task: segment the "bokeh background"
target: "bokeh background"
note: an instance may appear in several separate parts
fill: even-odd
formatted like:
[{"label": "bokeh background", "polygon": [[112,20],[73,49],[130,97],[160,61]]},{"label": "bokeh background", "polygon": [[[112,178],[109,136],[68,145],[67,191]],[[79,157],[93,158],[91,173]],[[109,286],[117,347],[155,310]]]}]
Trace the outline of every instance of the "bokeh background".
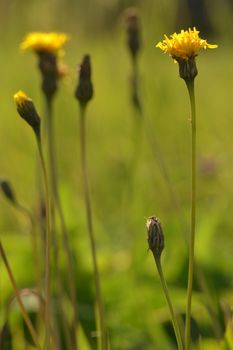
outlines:
[{"label": "bokeh background", "polygon": [[[21,203],[35,211],[37,206],[36,169],[36,150],[34,137],[30,129],[17,115],[12,95],[21,88],[32,98],[42,117],[44,108],[36,56],[32,53],[20,53],[19,44],[27,33],[33,31],[61,31],[71,35],[65,49],[67,53],[62,59],[69,68],[70,75],[61,82],[55,103],[56,144],[59,164],[59,181],[64,210],[77,263],[77,281],[81,315],[88,340],[94,323],[91,302],[93,294],[91,258],[87,233],[81,181],[79,145],[79,110],[74,95],[77,79],[77,68],[85,52],[91,55],[95,96],[88,109],[87,118],[89,166],[95,230],[104,299],[111,347],[116,350],[147,349],[176,349],[169,319],[169,315],[151,254],[147,250],[145,222],[148,216],[155,215],[161,219],[166,239],[166,246],[163,256],[164,270],[172,296],[178,309],[184,314],[185,305],[187,270],[187,254],[186,241],[189,231],[190,207],[190,114],[188,97],[184,83],[178,76],[178,68],[169,57],[155,48],[155,44],[166,34],[191,26],[196,26],[210,43],[217,43],[220,48],[201,53],[197,60],[199,74],[196,80],[198,159],[197,169],[198,179],[196,256],[203,272],[207,294],[203,292],[203,284],[196,280],[193,307],[194,340],[201,336],[206,349],[218,349],[213,325],[208,310],[208,302],[212,304],[222,336],[225,330],[224,313],[233,303],[233,259],[232,217],[233,205],[233,117],[232,113],[233,51],[233,1],[150,0],[126,1],[121,0],[45,1],[6,1],[0,0],[0,115],[0,176],[9,179]],[[0,233],[19,286],[23,288],[33,285],[33,272],[27,219],[15,210],[1,194],[0,199]],[[140,18],[142,46],[139,57],[139,93],[144,110],[141,130],[138,134],[138,116],[131,103],[130,90],[131,61],[126,43],[125,10],[132,6],[137,7]],[[0,319],[2,323],[4,306],[13,291],[0,261]],[[17,335],[17,324],[13,316],[12,326]],[[165,165],[168,178],[164,177],[161,164]],[[171,188],[177,201],[171,198]],[[25,349],[18,344],[17,350]]]}]

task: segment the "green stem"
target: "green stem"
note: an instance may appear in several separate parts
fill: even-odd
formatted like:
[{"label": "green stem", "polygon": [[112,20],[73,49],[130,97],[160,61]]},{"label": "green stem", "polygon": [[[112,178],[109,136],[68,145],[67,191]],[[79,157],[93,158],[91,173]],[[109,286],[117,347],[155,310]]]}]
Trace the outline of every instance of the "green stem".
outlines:
[{"label": "green stem", "polygon": [[195,100],[194,83],[194,79],[190,81],[186,81],[186,85],[188,89],[190,101],[191,109],[191,130],[192,128],[191,137],[191,159],[192,157],[191,174],[192,179],[191,182],[191,228],[189,244],[189,261],[188,276],[187,299],[186,311],[185,334],[185,350],[190,350],[190,342],[191,320],[192,293],[193,285],[194,259],[195,239],[196,210],[196,115]]},{"label": "green stem", "polygon": [[38,336],[34,327],[26,310],[22,301],[19,290],[18,290],[14,277],[7,258],[2,244],[0,240],[0,254],[4,263],[11,283],[14,290],[15,296],[20,308],[22,315],[30,333],[35,344],[38,350],[42,350],[42,348],[39,342]]},{"label": "green stem", "polygon": [[73,345],[75,349],[78,348],[76,337],[76,333],[78,326],[78,307],[76,297],[76,291],[73,265],[72,252],[70,245],[69,239],[68,232],[62,207],[58,189],[58,185],[57,166],[55,150],[54,130],[53,123],[52,102],[50,99],[46,99],[47,120],[48,142],[48,151],[50,171],[51,181],[51,187],[54,201],[58,214],[61,226],[66,258],[67,262],[68,272],[68,281],[70,298],[72,305],[74,314],[73,319],[72,325],[74,337],[73,341],[76,343]]},{"label": "green stem", "polygon": [[91,246],[92,260],[93,260],[94,276],[96,295],[96,300],[98,312],[99,322],[99,327],[96,327],[100,329],[101,345],[101,350],[107,350],[107,340],[105,322],[104,314],[104,310],[101,291],[99,271],[98,267],[96,249],[94,234],[93,227],[92,214],[88,182],[88,176],[86,154],[86,143],[85,120],[85,107],[81,106],[80,111],[80,137],[81,159],[81,164],[82,174],[86,212],[87,221],[89,237]]},{"label": "green stem", "polygon": [[163,271],[162,269],[160,257],[158,257],[154,254],[153,253],[156,264],[160,279],[164,293],[170,311],[172,324],[173,324],[173,328],[175,333],[176,338],[178,347],[179,350],[183,350],[183,346],[182,339],[179,327],[177,320],[172,304],[169,294],[168,289],[165,278],[164,277]]},{"label": "green stem", "polygon": [[46,300],[45,307],[45,326],[46,324],[45,342],[46,350],[50,350],[50,338],[51,304],[51,265],[50,258],[51,252],[50,254],[51,248],[51,238],[50,215],[50,204],[49,185],[44,156],[43,154],[40,134],[36,132],[36,139],[40,158],[41,162],[42,172],[44,180],[45,194],[46,218],[46,226],[45,249],[45,302]]},{"label": "green stem", "polygon": [[132,104],[138,114],[138,115],[135,116],[141,119],[143,115],[141,102],[138,89],[138,61],[136,56],[134,56],[132,60],[132,67],[131,86],[131,96]]}]

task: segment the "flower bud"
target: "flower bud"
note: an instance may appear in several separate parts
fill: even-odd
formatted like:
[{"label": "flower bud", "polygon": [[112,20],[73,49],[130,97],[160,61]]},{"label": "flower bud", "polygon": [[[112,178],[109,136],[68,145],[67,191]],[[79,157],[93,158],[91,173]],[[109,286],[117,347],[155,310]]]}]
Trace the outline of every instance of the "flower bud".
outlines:
[{"label": "flower bud", "polygon": [[148,233],[148,242],[149,248],[153,253],[155,258],[160,258],[162,252],[164,248],[164,237],[162,228],[159,220],[155,217],[149,217],[146,224]]},{"label": "flower bud", "polygon": [[9,182],[6,180],[2,179],[1,181],[0,179],[0,186],[2,190],[2,191],[7,199],[9,200],[14,204],[16,203],[16,199],[12,189]]},{"label": "flower bud", "polygon": [[20,116],[32,127],[37,135],[40,131],[40,118],[36,110],[32,100],[22,91],[18,91],[14,96],[14,99],[16,103],[17,110]]},{"label": "flower bud", "polygon": [[179,76],[187,82],[194,80],[198,73],[195,60],[195,57],[187,59],[180,59],[178,60],[179,68]]},{"label": "flower bud", "polygon": [[42,89],[46,97],[46,98],[50,100],[54,95],[57,89],[57,82],[59,78],[59,73],[57,65],[57,55],[52,52],[43,51],[38,53],[39,59],[39,68],[41,72],[42,76]]},{"label": "flower bud", "polygon": [[127,36],[128,36],[127,41],[128,47],[133,58],[135,58],[139,50],[141,45],[140,34],[139,17],[137,12],[135,8],[131,8],[127,10],[126,18],[126,22]]},{"label": "flower bud", "polygon": [[80,66],[79,77],[79,82],[77,88],[75,92],[75,96],[83,107],[89,102],[93,96],[93,87],[91,79],[91,72],[90,57],[89,55],[85,55],[82,62]]}]

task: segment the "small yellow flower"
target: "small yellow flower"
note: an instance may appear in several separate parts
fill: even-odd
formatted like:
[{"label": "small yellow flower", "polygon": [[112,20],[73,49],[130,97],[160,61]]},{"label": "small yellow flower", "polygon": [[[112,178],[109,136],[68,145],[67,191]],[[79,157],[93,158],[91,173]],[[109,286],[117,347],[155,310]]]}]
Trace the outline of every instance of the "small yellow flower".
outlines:
[{"label": "small yellow flower", "polygon": [[17,110],[20,116],[33,128],[35,132],[39,135],[40,129],[40,118],[37,112],[33,103],[32,99],[27,96],[22,90],[21,90],[14,94],[14,98],[16,105]]},{"label": "small yellow flower", "polygon": [[37,52],[35,53],[45,52],[60,53],[63,46],[68,40],[69,38],[67,34],[61,33],[51,32],[47,33],[39,32],[32,32],[27,35],[19,47],[23,50],[31,50]]},{"label": "small yellow flower", "polygon": [[188,30],[181,30],[180,34],[175,33],[170,36],[170,38],[164,35],[165,39],[161,42],[159,42],[156,46],[165,52],[171,55],[173,59],[177,61],[182,60],[188,60],[196,57],[198,53],[201,49],[205,49],[209,48],[211,49],[219,47],[215,45],[208,44],[206,40],[199,38],[199,30],[198,32],[194,26],[193,31],[190,27]]},{"label": "small yellow flower", "polygon": [[21,107],[28,101],[33,101],[21,90],[19,91],[15,94],[14,95],[14,99],[16,103],[17,107]]}]

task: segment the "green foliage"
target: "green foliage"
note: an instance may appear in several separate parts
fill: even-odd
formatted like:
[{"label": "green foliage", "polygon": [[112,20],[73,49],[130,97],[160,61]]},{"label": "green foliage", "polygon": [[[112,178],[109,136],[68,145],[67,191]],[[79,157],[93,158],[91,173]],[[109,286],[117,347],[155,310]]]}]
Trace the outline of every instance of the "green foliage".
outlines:
[{"label": "green foliage", "polygon": [[[4,32],[1,54],[1,117],[0,134],[2,149],[0,156],[1,174],[8,178],[17,192],[17,199],[35,213],[37,204],[36,173],[36,149],[33,136],[17,116],[13,100],[13,93],[22,88],[29,94],[43,117],[43,104],[40,89],[40,79],[33,54],[22,55],[18,50],[19,42],[28,30],[61,30],[71,32],[71,39],[63,59],[70,66],[71,76],[61,81],[55,103],[56,144],[59,166],[59,182],[62,201],[74,253],[78,304],[82,326],[80,338],[84,345],[82,349],[96,349],[96,340],[93,336],[95,317],[93,275],[83,202],[79,153],[78,126],[79,111],[74,96],[76,84],[75,70],[84,53],[90,53],[93,67],[94,98],[87,110],[87,147],[97,249],[110,343],[112,349],[130,350],[175,349],[175,338],[170,326],[170,319],[152,257],[147,250],[145,222],[148,216],[155,215],[162,221],[165,235],[165,249],[162,261],[170,292],[176,308],[184,316],[185,310],[187,271],[187,255],[186,244],[189,232],[190,206],[190,129],[188,96],[183,82],[178,77],[177,65],[154,48],[172,15],[175,2],[164,1],[150,7],[150,1],[138,2],[142,14],[143,48],[139,58],[140,95],[144,112],[140,126],[136,126],[138,117],[130,103],[129,78],[131,71],[131,62],[126,49],[124,28],[121,24],[121,12],[124,8],[123,2],[115,2],[118,6],[108,6],[108,1],[86,1],[77,6],[75,1],[63,2],[53,8],[55,2],[15,1],[10,9],[6,3],[9,32]],[[216,340],[219,330],[221,337],[220,341],[223,349],[232,349],[232,335],[224,323],[225,315],[222,303],[232,305],[232,253],[233,249],[232,230],[232,138],[233,120],[231,115],[232,73],[232,47],[218,42],[219,48],[215,53],[204,52],[197,59],[199,73],[196,83],[197,104],[198,182],[196,259],[204,277],[205,284],[200,282],[200,276],[195,276],[195,288],[193,304],[193,337],[199,350],[219,350],[219,344]],[[33,287],[35,283],[28,221],[0,196],[0,233],[19,288]],[[22,330],[12,332],[10,323],[5,323],[4,316],[5,308],[0,308],[1,330],[0,350],[13,350],[12,337],[23,342]],[[0,305],[5,305],[13,293],[3,265],[0,260]],[[169,190],[169,186],[162,171],[158,155],[165,163],[171,185],[178,201],[175,205]],[[64,285],[67,293],[65,260],[61,237],[59,237]],[[213,17],[221,34],[221,22],[216,15],[219,6],[213,2]],[[68,321],[70,305],[68,301],[67,313]],[[99,12],[94,15],[93,5]],[[139,127],[139,137],[134,135]],[[25,333],[26,339],[30,343],[29,335]],[[136,4],[130,0],[127,5]]]}]

